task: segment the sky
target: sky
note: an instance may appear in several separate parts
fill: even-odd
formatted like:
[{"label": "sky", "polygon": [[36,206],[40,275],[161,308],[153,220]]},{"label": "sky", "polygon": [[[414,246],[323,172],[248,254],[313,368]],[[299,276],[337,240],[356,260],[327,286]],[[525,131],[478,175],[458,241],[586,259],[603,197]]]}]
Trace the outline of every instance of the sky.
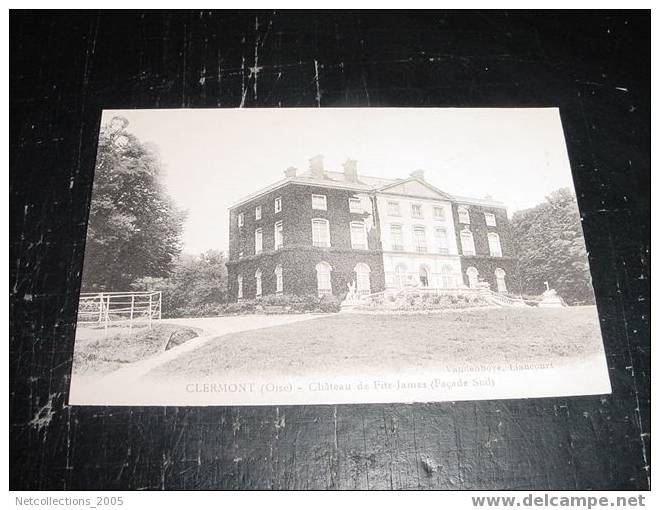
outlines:
[{"label": "sky", "polygon": [[308,168],[308,160],[318,154],[323,154],[326,170],[343,171],[342,163],[349,158],[358,160],[358,174],[389,178],[406,178],[413,170],[424,169],[427,181],[447,193],[478,198],[489,195],[507,205],[509,214],[541,203],[549,193],[561,187],[574,188],[558,108],[525,109],[375,108],[296,108],[254,109],[105,110],[102,122],[108,122],[114,115],[123,115],[129,122],[127,129],[144,142],[151,142],[158,147],[164,167],[166,188],[179,207],[188,211],[183,240],[183,252],[193,254],[212,249],[226,250],[228,246],[228,207],[239,199],[283,178],[285,168],[295,166],[302,172]]}]

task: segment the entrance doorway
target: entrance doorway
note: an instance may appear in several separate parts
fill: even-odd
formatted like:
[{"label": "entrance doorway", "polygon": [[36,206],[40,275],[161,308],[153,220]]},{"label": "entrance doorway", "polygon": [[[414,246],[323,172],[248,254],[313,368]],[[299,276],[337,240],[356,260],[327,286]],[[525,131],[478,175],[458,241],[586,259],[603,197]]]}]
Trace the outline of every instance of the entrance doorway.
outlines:
[{"label": "entrance doorway", "polygon": [[419,270],[419,279],[422,287],[428,287],[429,285],[429,273],[427,268],[423,266],[421,266]]}]

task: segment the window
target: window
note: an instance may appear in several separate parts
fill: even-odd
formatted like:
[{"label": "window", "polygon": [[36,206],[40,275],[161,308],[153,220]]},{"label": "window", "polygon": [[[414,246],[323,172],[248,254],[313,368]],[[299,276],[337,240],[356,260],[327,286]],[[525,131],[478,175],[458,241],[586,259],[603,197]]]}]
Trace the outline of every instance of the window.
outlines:
[{"label": "window", "polygon": [[371,293],[370,286],[370,269],[368,265],[364,263],[359,263],[355,266],[354,271],[356,274],[356,291],[358,295],[368,295]]},{"label": "window", "polygon": [[317,289],[319,297],[326,295],[331,295],[332,293],[331,275],[332,267],[327,262],[323,261],[316,264],[317,280]]},{"label": "window", "polygon": [[259,269],[255,272],[256,290],[256,297],[260,297],[262,294],[262,273],[260,269]]},{"label": "window", "polygon": [[238,223],[238,227],[243,227],[244,225],[244,213],[239,213],[237,219]]},{"label": "window", "polygon": [[499,235],[496,233],[488,233],[488,243],[490,255],[494,257],[502,257],[502,253]]},{"label": "window", "polygon": [[277,213],[281,212],[282,208],[282,199],[281,197],[277,197],[274,201],[274,212]]},{"label": "window", "polygon": [[471,232],[467,229],[462,230],[460,234],[461,243],[462,251],[463,255],[475,255],[475,249],[473,236]]},{"label": "window", "polygon": [[330,247],[330,241],[329,224],[328,220],[322,219],[313,219],[312,222],[313,246],[320,247]]},{"label": "window", "polygon": [[449,251],[448,246],[448,241],[447,232],[445,228],[439,227],[435,227],[435,237],[437,252],[441,254],[448,254]]},{"label": "window", "polygon": [[261,253],[263,249],[263,245],[262,241],[263,237],[261,228],[255,230],[255,254],[257,254]]},{"label": "window", "polygon": [[468,208],[464,206],[459,206],[458,209],[458,213],[459,223],[466,224],[470,224],[470,220]]},{"label": "window", "polygon": [[283,292],[283,270],[281,265],[277,265],[274,271],[274,272],[276,279],[276,294],[282,294]]},{"label": "window", "polygon": [[399,204],[398,202],[388,201],[387,204],[387,211],[389,216],[400,216],[400,209]]},{"label": "window", "polygon": [[444,289],[451,289],[456,288],[456,279],[454,275],[452,267],[449,265],[443,265],[440,269],[440,287]]},{"label": "window", "polygon": [[433,216],[434,220],[444,221],[445,219],[445,210],[443,207],[435,206],[433,208]]},{"label": "window", "polygon": [[255,220],[260,220],[262,216],[262,211],[261,206],[256,206],[255,209]]},{"label": "window", "polygon": [[237,280],[238,289],[237,292],[237,298],[242,300],[243,296],[243,279],[242,275],[238,275]]},{"label": "window", "polygon": [[362,206],[362,202],[360,198],[349,198],[349,209],[351,213],[355,213],[360,214],[364,212]]},{"label": "window", "polygon": [[478,286],[478,270],[474,267],[468,267],[466,271],[466,272],[468,279],[468,284],[470,288],[477,288]]},{"label": "window", "polygon": [[413,203],[412,205],[411,203],[411,216],[414,218],[421,218],[423,217],[422,206],[421,204],[417,204]]},{"label": "window", "polygon": [[282,223],[283,222],[279,221],[275,223],[274,228],[274,248],[275,250],[280,249],[283,245],[283,228]]},{"label": "window", "polygon": [[367,235],[365,225],[363,221],[358,221],[354,222],[351,222],[350,225],[351,245],[353,249],[360,249],[365,250],[368,248],[367,243]]},{"label": "window", "polygon": [[391,246],[392,250],[399,251],[403,251],[404,247],[403,244],[403,240],[402,225],[392,224],[390,227]]},{"label": "window", "polygon": [[495,269],[496,284],[497,288],[497,292],[502,293],[506,293],[507,289],[505,279],[506,274],[504,270],[500,268]]},{"label": "window", "polygon": [[313,194],[312,197],[312,209],[321,210],[327,210],[327,200],[325,195],[317,195]]},{"label": "window", "polygon": [[405,286],[407,275],[407,270],[404,264],[398,264],[395,268],[395,275],[394,282],[396,287],[401,289]]},{"label": "window", "polygon": [[427,251],[426,234],[424,226],[413,226],[413,236],[415,244],[415,249],[417,252],[424,253]]},{"label": "window", "polygon": [[484,213],[486,225],[495,227],[496,225],[496,218],[494,214],[492,213]]}]

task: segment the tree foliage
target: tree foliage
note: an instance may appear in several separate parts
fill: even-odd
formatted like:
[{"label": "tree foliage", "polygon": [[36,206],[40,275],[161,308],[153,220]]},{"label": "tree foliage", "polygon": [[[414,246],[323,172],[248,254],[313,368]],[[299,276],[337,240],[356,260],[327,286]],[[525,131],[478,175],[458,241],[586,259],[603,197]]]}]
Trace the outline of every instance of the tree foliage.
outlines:
[{"label": "tree foliage", "polygon": [[163,314],[169,316],[183,309],[195,311],[203,310],[210,305],[218,305],[226,302],[227,294],[227,270],[225,264],[227,260],[224,251],[210,250],[199,255],[191,255],[183,254],[177,260],[170,276],[166,278],[144,278],[132,285],[134,290],[158,290],[163,291]]},{"label": "tree foliage", "polygon": [[114,117],[110,123],[103,126],[99,138],[94,187],[90,209],[82,288],[86,292],[128,290],[131,284],[144,277],[164,277],[169,275],[173,262],[181,251],[180,240],[185,214],[177,208],[171,197],[167,194],[162,181],[162,166],[155,148],[143,143],[127,130],[128,121],[121,117]]},{"label": "tree foliage", "polygon": [[541,294],[545,289],[545,281],[553,288],[569,303],[590,303],[594,301],[587,256],[576,197],[568,188],[562,188],[550,194],[543,203],[533,208],[516,212],[512,218],[512,232],[520,262],[519,273],[525,294]]}]

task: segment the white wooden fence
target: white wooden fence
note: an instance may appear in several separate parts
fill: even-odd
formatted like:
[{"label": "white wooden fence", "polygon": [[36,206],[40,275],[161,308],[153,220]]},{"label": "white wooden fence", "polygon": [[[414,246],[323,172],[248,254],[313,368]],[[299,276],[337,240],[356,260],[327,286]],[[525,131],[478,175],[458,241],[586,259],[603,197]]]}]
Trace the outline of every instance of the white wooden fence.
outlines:
[{"label": "white wooden fence", "polygon": [[94,324],[107,328],[109,324],[117,322],[128,322],[131,329],[136,321],[148,322],[150,329],[153,320],[160,320],[162,315],[162,291],[143,291],[141,292],[114,292],[92,293],[81,293],[79,302],[78,317],[78,324]]}]

